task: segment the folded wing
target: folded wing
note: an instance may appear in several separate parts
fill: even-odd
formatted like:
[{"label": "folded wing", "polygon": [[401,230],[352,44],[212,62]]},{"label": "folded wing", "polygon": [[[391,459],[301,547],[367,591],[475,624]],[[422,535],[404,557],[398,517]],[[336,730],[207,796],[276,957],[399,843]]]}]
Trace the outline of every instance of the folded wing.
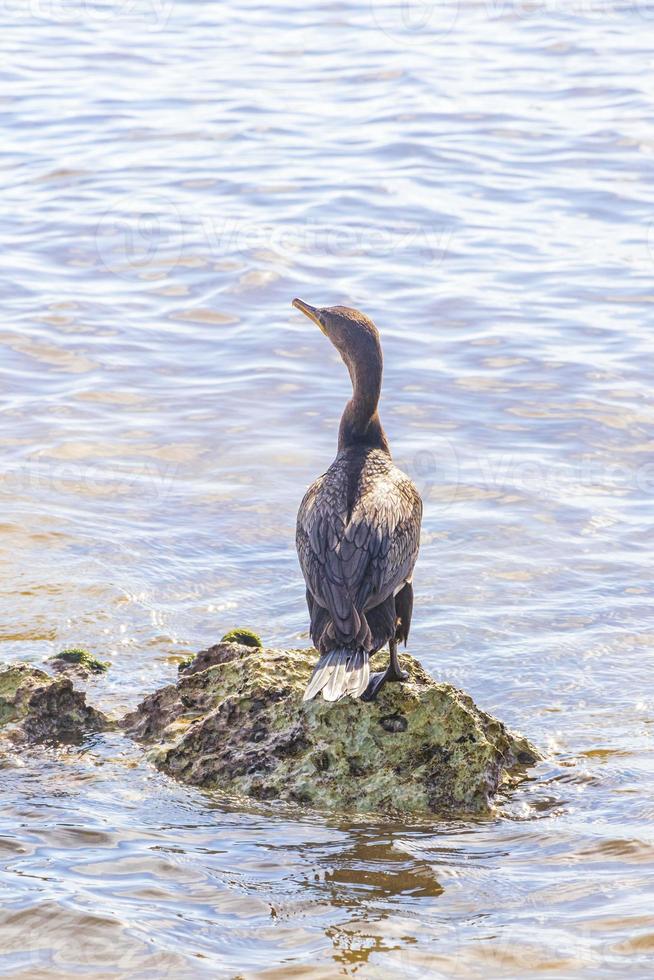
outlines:
[{"label": "folded wing", "polygon": [[372,641],[364,613],[398,591],[411,576],[418,552],[422,503],[413,482],[389,461],[380,467],[378,458],[368,480],[365,465],[361,471],[352,509],[348,508],[349,485],[347,465],[339,465],[339,460],[309,488],[300,506],[297,525],[297,549],[307,587],[316,603],[328,610],[331,621],[315,641],[323,652],[336,644],[356,643],[368,650]]}]

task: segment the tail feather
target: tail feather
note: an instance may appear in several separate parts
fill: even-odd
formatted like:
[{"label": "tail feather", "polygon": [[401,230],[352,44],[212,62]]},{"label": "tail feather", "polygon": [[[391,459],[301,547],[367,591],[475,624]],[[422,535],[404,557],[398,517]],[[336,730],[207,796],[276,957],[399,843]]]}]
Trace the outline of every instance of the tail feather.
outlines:
[{"label": "tail feather", "polygon": [[332,650],[322,656],[317,664],[303,697],[304,702],[310,700],[321,692],[326,701],[336,701],[348,695],[358,698],[362,695],[368,686],[370,673],[369,668],[369,657],[367,651],[363,650],[341,649],[343,650]]},{"label": "tail feather", "polygon": [[344,658],[339,658],[331,671],[328,681],[322,690],[323,700],[330,701],[336,701],[343,696],[345,685],[346,687],[346,672],[347,660]]}]

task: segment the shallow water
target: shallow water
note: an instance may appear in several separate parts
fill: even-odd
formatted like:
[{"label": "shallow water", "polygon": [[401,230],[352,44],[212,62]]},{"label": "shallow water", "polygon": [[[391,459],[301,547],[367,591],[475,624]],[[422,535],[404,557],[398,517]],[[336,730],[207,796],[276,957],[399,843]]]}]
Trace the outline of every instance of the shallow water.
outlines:
[{"label": "shallow water", "polygon": [[399,463],[416,479],[426,503],[411,649],[437,677],[457,684],[549,752],[547,763],[488,819],[407,827],[250,809],[174,785],[144,764],[131,744],[112,734],[83,746],[4,760],[0,820],[0,973],[25,977],[406,976],[651,976],[654,953],[654,818],[651,507],[654,478],[654,411],[651,403],[654,131],[651,124],[654,9],[645,3],[443,3],[425,6],[152,1],[4,4],[2,295],[1,660],[40,660],[63,646],[82,643],[113,663],[109,676],[93,683],[93,701],[119,712],[174,675],[179,657],[209,644],[233,625],[250,625],[271,644],[308,643],[302,584],[292,543],[295,512],[305,486],[333,457],[337,421],[348,390],[346,372],[320,333],[288,305],[296,294],[315,304],[350,303],[372,314],[383,334],[386,367],[382,415]]}]

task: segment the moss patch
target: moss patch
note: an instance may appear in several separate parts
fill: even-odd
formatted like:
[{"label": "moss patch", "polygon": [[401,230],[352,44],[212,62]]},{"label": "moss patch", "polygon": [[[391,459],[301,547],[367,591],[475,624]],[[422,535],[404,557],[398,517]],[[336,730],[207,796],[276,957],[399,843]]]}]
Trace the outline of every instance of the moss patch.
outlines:
[{"label": "moss patch", "polygon": [[67,667],[77,668],[81,671],[88,673],[103,673],[107,671],[110,665],[106,662],[100,660],[83,648],[69,648],[51,657],[48,662],[53,664],[55,668],[63,670]]},{"label": "moss patch", "polygon": [[244,628],[235,628],[228,632],[221,638],[220,643],[235,643],[246,646],[256,648],[262,648],[263,644],[259,636],[251,630]]}]

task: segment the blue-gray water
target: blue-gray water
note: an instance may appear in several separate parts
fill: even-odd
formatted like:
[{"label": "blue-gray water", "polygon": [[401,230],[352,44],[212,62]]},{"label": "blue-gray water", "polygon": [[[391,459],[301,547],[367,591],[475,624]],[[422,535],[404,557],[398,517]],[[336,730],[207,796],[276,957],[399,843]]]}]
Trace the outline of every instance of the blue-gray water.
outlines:
[{"label": "blue-gray water", "polygon": [[66,645],[82,643],[113,663],[109,678],[93,683],[93,701],[117,713],[174,675],[179,656],[207,645],[233,624],[254,626],[270,644],[308,643],[303,588],[293,547],[294,517],[304,486],[331,461],[348,375],[323,335],[288,305],[295,294],[315,304],[349,303],[366,310],[382,330],[386,364],[382,414],[398,462],[414,476],[426,500],[411,649],[437,677],[457,684],[549,752],[548,762],[488,819],[411,827],[244,809],[175,785],[152,771],[126,741],[107,735],[84,747],[5,758],[0,809],[0,973],[14,977],[330,977],[340,972],[366,977],[651,976],[654,953],[654,855],[652,497],[654,482],[653,336],[654,8],[644,2],[324,3],[32,0],[2,5],[1,407],[2,412],[0,660],[40,660]]}]

